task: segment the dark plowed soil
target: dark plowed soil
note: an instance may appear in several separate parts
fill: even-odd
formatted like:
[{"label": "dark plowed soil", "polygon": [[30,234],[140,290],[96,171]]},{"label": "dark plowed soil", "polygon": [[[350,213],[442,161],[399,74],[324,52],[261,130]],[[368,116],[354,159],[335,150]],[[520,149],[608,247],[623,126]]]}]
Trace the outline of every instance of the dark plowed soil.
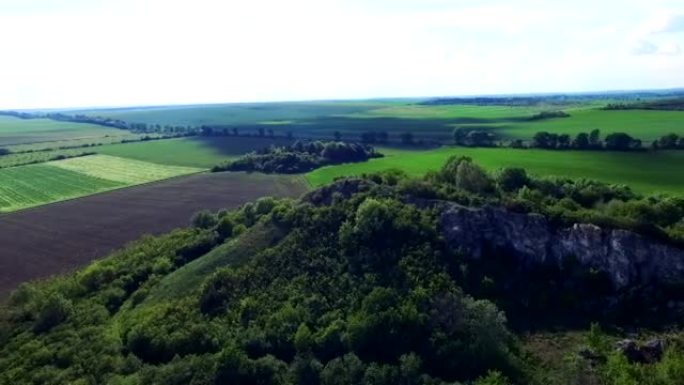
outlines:
[{"label": "dark plowed soil", "polygon": [[234,208],[246,202],[265,196],[281,196],[297,197],[306,190],[303,180],[284,176],[248,175],[240,173],[208,173],[189,176],[152,184],[123,189],[69,201],[62,202],[0,216],[0,301],[4,300],[11,291],[23,282],[65,272],[81,266],[147,234],[160,234],[179,227],[188,226],[192,214],[202,209],[217,210],[221,208]]}]

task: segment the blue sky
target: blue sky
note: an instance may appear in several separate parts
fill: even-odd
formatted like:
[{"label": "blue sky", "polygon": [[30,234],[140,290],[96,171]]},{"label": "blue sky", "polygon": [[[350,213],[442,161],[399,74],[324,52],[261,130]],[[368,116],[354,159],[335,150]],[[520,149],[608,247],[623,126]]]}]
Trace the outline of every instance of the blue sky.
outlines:
[{"label": "blue sky", "polygon": [[0,0],[0,108],[103,106],[386,97],[607,90],[684,87],[684,1],[632,0],[623,1],[443,0],[191,0]]}]

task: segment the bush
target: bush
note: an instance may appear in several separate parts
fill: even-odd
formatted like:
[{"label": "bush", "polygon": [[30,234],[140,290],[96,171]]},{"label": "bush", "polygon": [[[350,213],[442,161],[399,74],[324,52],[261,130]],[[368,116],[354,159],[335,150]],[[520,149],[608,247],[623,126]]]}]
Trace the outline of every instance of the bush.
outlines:
[{"label": "bush", "polygon": [[213,214],[207,210],[203,210],[198,212],[193,216],[191,220],[192,226],[201,229],[209,229],[213,227],[217,224],[217,217]]},{"label": "bush", "polygon": [[36,320],[34,326],[34,331],[39,333],[48,331],[66,320],[73,310],[72,302],[60,294],[55,293],[51,294],[45,299],[36,316]]}]

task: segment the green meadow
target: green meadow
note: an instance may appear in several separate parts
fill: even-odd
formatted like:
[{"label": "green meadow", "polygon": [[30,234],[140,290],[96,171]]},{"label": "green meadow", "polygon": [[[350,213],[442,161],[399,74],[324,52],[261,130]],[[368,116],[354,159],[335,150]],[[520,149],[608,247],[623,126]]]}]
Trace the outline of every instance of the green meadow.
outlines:
[{"label": "green meadow", "polygon": [[684,133],[684,111],[627,110],[611,110],[583,109],[569,112],[571,116],[567,118],[550,119],[531,122],[518,122],[503,126],[497,130],[502,136],[529,140],[536,132],[544,131],[569,134],[573,136],[580,132],[588,132],[594,129],[599,129],[603,135],[613,132],[625,132],[636,138],[649,142],[669,133]]},{"label": "green meadow", "polygon": [[616,152],[564,151],[540,150],[522,150],[503,148],[477,148],[443,147],[438,149],[427,151],[416,151],[382,148],[381,152],[386,156],[361,163],[345,164],[320,168],[305,175],[311,186],[320,186],[340,177],[358,175],[392,169],[399,169],[412,176],[423,176],[427,171],[439,169],[450,156],[457,155],[470,157],[485,169],[492,171],[506,167],[522,167],[535,176],[545,176],[594,179],[608,183],[628,185],[638,192],[649,194],[664,192],[684,195],[684,151],[643,152],[636,153]]}]

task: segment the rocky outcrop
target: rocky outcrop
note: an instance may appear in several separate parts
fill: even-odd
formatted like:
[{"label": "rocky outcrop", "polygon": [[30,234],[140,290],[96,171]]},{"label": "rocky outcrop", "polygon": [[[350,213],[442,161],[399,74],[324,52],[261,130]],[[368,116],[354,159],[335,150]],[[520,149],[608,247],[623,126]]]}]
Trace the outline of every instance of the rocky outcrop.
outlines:
[{"label": "rocky outcrop", "polygon": [[518,258],[521,266],[539,264],[554,264],[560,267],[567,258],[573,258],[584,267],[607,273],[616,289],[624,288],[634,284],[684,284],[684,249],[661,243],[630,231],[615,229],[603,229],[593,224],[575,224],[570,227],[557,229],[548,222],[544,216],[537,214],[526,214],[509,212],[503,209],[490,207],[475,209],[450,204],[442,210],[440,225],[445,238],[450,246],[473,258],[481,258],[485,250],[492,249],[503,250]]},{"label": "rocky outcrop", "polygon": [[630,363],[640,363],[651,364],[660,361],[665,351],[665,342],[660,339],[656,338],[650,340],[643,344],[637,344],[637,342],[631,339],[625,339],[617,342],[616,347],[617,351],[621,352],[627,359]]}]

